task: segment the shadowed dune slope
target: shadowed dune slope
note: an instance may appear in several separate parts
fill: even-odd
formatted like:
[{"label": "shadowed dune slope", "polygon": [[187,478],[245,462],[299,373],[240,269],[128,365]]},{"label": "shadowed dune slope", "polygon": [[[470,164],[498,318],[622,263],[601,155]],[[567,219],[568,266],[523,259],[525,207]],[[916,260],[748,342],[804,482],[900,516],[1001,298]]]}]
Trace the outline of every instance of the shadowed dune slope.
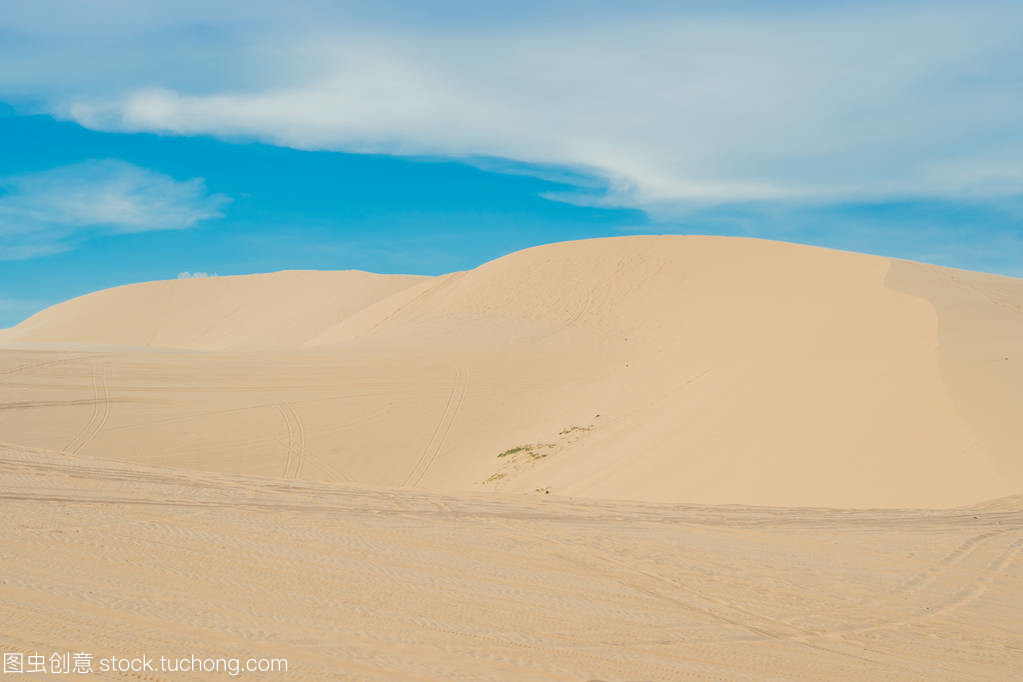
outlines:
[{"label": "shadowed dune slope", "polygon": [[[27,445],[101,454],[142,464],[170,464],[221,472],[455,490],[490,490],[662,501],[868,507],[955,506],[1023,491],[1023,281],[825,249],[751,239],[667,236],[615,238],[553,244],[518,252],[466,272],[428,278],[355,273],[296,273],[151,283],[104,291],[53,307],[0,336],[21,394],[0,375],[0,400],[33,403],[16,419],[11,410],[0,410],[3,439]],[[39,357],[34,342],[92,344],[151,346],[154,350]],[[97,429],[89,406],[73,402],[103,398],[108,415]],[[158,346],[219,353],[163,353]]]}]

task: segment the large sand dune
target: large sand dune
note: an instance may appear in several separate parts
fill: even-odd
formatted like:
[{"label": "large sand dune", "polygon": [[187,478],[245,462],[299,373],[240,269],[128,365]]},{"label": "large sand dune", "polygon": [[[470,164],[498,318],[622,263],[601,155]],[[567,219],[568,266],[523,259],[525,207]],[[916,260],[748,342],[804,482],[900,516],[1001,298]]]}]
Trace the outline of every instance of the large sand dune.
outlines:
[{"label": "large sand dune", "polygon": [[[105,657],[286,658],[288,674],[243,674],[247,679],[454,680],[1009,680],[1023,670],[1023,418],[1023,281],[894,260],[765,241],[693,237],[636,237],[548,245],[516,253],[470,271],[438,277],[383,276],[359,272],[299,272],[148,283],[107,290],[60,304],[0,334],[0,652],[82,651]],[[177,674],[97,674],[104,679],[224,679],[227,673]]]},{"label": "large sand dune", "polygon": [[653,501],[866,507],[936,507],[971,503],[1023,491],[1023,281],[889,259],[760,240],[702,237],[632,237],[552,244],[518,252],[469,271],[437,277],[384,276],[358,272],[306,272],[154,282],[101,291],[48,309],[0,336],[9,349],[0,356],[0,432],[8,442],[153,464],[221,472],[446,490],[534,492]]}]

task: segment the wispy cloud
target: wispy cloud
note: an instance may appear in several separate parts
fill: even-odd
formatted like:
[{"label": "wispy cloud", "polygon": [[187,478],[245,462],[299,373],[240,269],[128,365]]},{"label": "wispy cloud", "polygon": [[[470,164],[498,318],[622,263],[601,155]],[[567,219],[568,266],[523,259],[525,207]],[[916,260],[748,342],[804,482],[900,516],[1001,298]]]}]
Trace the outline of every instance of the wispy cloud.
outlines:
[{"label": "wispy cloud", "polygon": [[[628,16],[595,8],[580,22],[578,3],[562,3],[562,11],[515,22],[479,9],[473,21],[411,26],[388,18],[415,12],[413,6],[392,3],[376,17],[359,2],[335,11],[322,2],[294,14],[315,17],[317,22],[290,20],[261,2],[252,20],[235,20],[216,3],[209,15],[209,42],[184,29],[203,13],[189,2],[180,16],[152,15],[145,26],[118,37],[121,46],[143,39],[193,48],[146,50],[151,56],[122,74],[121,87],[84,81],[64,82],[66,72],[53,69],[53,85],[37,87],[50,109],[91,128],[189,135],[241,136],[299,148],[508,159],[544,167],[568,167],[603,178],[605,191],[551,195],[552,199],[639,207],[667,216],[687,207],[753,201],[828,202],[937,197],[982,198],[1023,193],[1023,88],[1023,45],[1018,36],[1023,10],[1018,3],[985,2],[954,4],[898,2],[799,4],[776,9],[752,2],[735,10],[694,3],[648,3]],[[217,66],[216,79],[192,65],[199,58]],[[116,55],[97,47],[92,62],[113,63]],[[444,6],[452,16],[469,6],[455,1]]]},{"label": "wispy cloud", "polygon": [[845,250],[875,254],[1020,277],[1023,273],[1023,202],[1012,199],[976,201],[906,201],[819,205],[794,205],[784,202],[715,206],[692,210],[679,218],[658,223],[621,226],[618,231],[624,234],[643,232],[742,236],[801,242]]},{"label": "wispy cloud", "polygon": [[218,277],[217,273],[200,272],[196,272],[182,271],[177,274],[177,279],[203,278]]},{"label": "wispy cloud", "polygon": [[203,220],[220,217],[229,199],[219,194],[209,195],[201,178],[180,181],[165,175],[118,160],[98,160],[83,162],[49,170],[0,179],[0,260],[16,260],[57,253],[73,248],[79,239],[90,234],[119,234],[190,228]]}]

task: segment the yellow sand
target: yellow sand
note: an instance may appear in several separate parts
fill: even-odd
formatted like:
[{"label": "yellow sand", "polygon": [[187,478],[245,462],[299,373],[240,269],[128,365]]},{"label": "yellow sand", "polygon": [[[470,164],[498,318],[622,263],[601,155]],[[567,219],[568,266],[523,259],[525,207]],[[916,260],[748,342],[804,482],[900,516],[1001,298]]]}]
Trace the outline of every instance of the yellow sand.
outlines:
[{"label": "yellow sand", "polygon": [[[863,507],[950,506],[1023,492],[1023,281],[836,251],[757,240],[678,236],[605,239],[542,246],[516,253],[469,271],[434,278],[374,275],[360,272],[297,272],[146,283],[99,292],[49,308],[0,337],[11,348],[0,359],[0,400],[18,407],[0,411],[0,435],[9,442],[150,464],[223,472],[444,490],[527,492],[549,487],[556,494],[654,501]],[[521,446],[535,446],[501,458],[496,455]]]},{"label": "yellow sand", "polygon": [[311,271],[155,282],[107,290],[57,305],[0,334],[0,615],[0,651],[82,650],[105,654],[288,657],[289,674],[250,679],[369,680],[1014,679],[1023,663],[1023,280],[769,241],[704,237],[629,237],[547,245],[519,252],[468,271],[435,278]]},{"label": "yellow sand", "polygon": [[142,467],[77,456],[0,447],[0,510],[5,526],[0,584],[0,644],[5,652],[83,651],[106,657],[286,658],[288,674],[99,676],[94,679],[239,679],[384,682],[435,680],[538,682],[721,680],[1014,680],[1023,668],[1023,496],[957,510],[823,510],[582,501],[551,497],[454,494],[244,477]]}]

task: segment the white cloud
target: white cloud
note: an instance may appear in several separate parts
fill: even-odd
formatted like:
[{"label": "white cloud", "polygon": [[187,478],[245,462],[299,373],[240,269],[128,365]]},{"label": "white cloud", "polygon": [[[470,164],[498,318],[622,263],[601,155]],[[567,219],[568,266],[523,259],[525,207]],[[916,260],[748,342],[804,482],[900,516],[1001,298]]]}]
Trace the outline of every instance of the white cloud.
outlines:
[{"label": "white cloud", "polygon": [[218,277],[217,273],[197,272],[192,272],[185,271],[177,273],[177,279],[202,278]]},{"label": "white cloud", "polygon": [[1019,41],[1023,4],[1006,2],[938,3],[913,2],[735,3],[636,1],[625,12],[620,4],[573,1],[505,3],[296,0],[295,4],[253,0],[241,15],[235,3],[222,1],[98,0],[103,10],[70,0],[16,1],[3,20],[16,38],[0,45],[0,90],[96,129],[252,138],[300,148],[505,159],[590,173],[604,180],[607,193],[551,194],[552,199],[642,207],[656,214],[702,205],[754,201],[826,202],[938,197],[980,198],[1023,193],[1023,41]]},{"label": "white cloud", "polygon": [[216,13],[214,21],[225,37],[221,54],[211,42],[199,52],[220,68],[217,81],[181,82],[183,70],[161,62],[130,76],[133,84],[114,94],[96,86],[50,95],[53,111],[97,129],[249,137],[298,148],[471,157],[485,156],[580,169],[605,179],[607,194],[551,195],[554,199],[636,206],[666,214],[685,206],[751,201],[830,202],[916,197],[989,197],[1023,193],[1023,87],[1023,43],[1018,39],[1023,10],[1019,4],[979,3],[961,4],[859,4],[730,12],[648,8],[632,16],[578,21],[410,27],[384,21],[348,25],[325,10],[321,27],[283,23],[275,32]]},{"label": "white cloud", "polygon": [[222,195],[209,195],[201,178],[179,181],[165,175],[118,160],[99,160],[79,163],[49,170],[0,179],[0,247],[0,260],[15,260],[56,253],[72,248],[79,237],[91,233],[126,233],[189,228],[204,220],[222,216],[222,209],[230,200]]}]

